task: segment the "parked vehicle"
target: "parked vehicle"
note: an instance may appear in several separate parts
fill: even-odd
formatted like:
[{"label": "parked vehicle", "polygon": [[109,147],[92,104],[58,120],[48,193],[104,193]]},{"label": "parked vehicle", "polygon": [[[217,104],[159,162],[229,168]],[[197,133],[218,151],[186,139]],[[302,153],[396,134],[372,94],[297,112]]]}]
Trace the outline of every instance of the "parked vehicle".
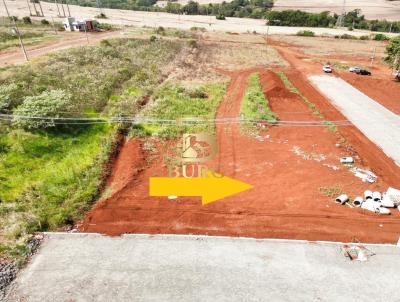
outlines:
[{"label": "parked vehicle", "polygon": [[360,69],[360,70],[355,72],[356,74],[363,75],[369,75],[370,77],[371,73],[371,72],[365,69]]},{"label": "parked vehicle", "polygon": [[325,73],[332,73],[333,69],[332,68],[330,65],[324,65],[322,69]]},{"label": "parked vehicle", "polygon": [[357,66],[354,66],[349,68],[349,72],[351,72],[355,73],[360,70],[361,70],[361,68]]}]

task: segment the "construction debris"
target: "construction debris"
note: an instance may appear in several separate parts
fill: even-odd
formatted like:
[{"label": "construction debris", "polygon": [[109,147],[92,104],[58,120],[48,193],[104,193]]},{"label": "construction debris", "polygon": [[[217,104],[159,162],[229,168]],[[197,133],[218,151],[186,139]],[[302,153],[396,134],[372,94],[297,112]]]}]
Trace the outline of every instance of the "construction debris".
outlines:
[{"label": "construction debris", "polygon": [[400,190],[392,188],[390,188],[382,194],[377,191],[373,192],[367,189],[364,193],[364,197],[358,196],[354,199],[351,206],[348,204],[349,198],[346,194],[342,194],[334,200],[342,205],[346,204],[350,207],[359,207],[366,210],[383,215],[388,215],[392,213],[389,208],[398,207],[400,212]]},{"label": "construction debris", "polygon": [[353,164],[354,162],[354,161],[353,157],[342,157],[340,160],[341,163],[344,164]]},{"label": "construction debris", "polygon": [[356,177],[361,178],[363,182],[367,182],[372,183],[376,182],[377,178],[377,177],[373,172],[359,168],[355,167],[350,170]]},{"label": "construction debris", "polygon": [[375,255],[376,254],[366,248],[367,247],[356,245],[352,246],[348,245],[344,245],[342,248],[345,257],[348,257],[351,261],[355,260],[364,262],[368,260],[368,258]]},{"label": "construction debris", "polygon": [[349,201],[349,197],[345,194],[343,194],[341,195],[336,198],[336,202],[341,204],[342,205],[343,205]]}]

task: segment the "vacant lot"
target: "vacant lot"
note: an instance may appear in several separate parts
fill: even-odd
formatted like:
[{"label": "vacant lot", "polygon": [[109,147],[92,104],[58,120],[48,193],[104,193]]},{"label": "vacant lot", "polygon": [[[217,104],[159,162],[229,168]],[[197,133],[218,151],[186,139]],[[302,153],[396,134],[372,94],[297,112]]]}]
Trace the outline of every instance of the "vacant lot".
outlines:
[{"label": "vacant lot", "polygon": [[[333,202],[334,195],[344,192],[352,196],[360,194],[366,189],[383,190],[396,183],[398,178],[378,165],[390,165],[390,159],[381,155],[378,149],[363,141],[359,142],[351,139],[356,127],[347,125],[349,138],[342,134],[342,128],[331,124],[319,107],[331,114],[338,114],[334,119],[343,119],[329,102],[322,105],[321,95],[311,86],[299,85],[290,81],[292,71],[277,53],[269,49],[265,58],[265,47],[255,35],[232,35],[232,40],[228,40],[230,35],[224,35],[220,41],[214,36],[204,34],[188,64],[183,64],[172,73],[171,78],[182,79],[180,91],[185,96],[185,87],[198,82],[223,81],[211,67],[218,67],[217,72],[229,78],[229,84],[216,112],[216,118],[239,117],[245,92],[260,86],[269,105],[269,112],[283,121],[293,121],[293,125],[260,127],[251,124],[252,130],[243,132],[238,124],[215,125],[219,149],[217,158],[209,164],[227,175],[256,186],[252,190],[202,206],[199,199],[179,197],[171,200],[165,197],[148,197],[149,177],[167,175],[165,151],[175,146],[183,130],[181,126],[175,124],[168,133],[172,133],[175,140],[161,140],[159,136],[154,136],[154,127],[142,127],[150,136],[144,137],[142,132],[133,132],[131,140],[127,140],[116,160],[109,185],[112,193],[100,200],[78,227],[82,231],[104,233],[114,235],[125,233],[158,233],[197,234],[351,241],[356,240],[371,242],[397,242],[400,225],[395,222],[400,213],[393,211],[393,217],[382,217],[360,210],[338,205]],[[365,184],[349,172],[349,168],[339,163],[339,157],[352,154],[356,160],[356,166],[371,169],[379,175],[378,182],[373,184]],[[148,103],[149,112],[157,112],[157,116],[169,116],[170,112],[162,109],[167,99],[173,102],[168,108],[181,104],[186,100],[168,89],[169,97],[156,97]],[[261,108],[265,112],[265,107],[256,103],[262,98],[258,95],[254,98],[246,97],[246,102],[256,102],[246,106],[246,114],[255,113]],[[187,100],[187,107],[198,106],[199,99]],[[303,125],[298,121],[320,123],[319,127]],[[196,116],[202,116],[205,111],[188,109]],[[255,74],[259,76],[259,86],[254,84]],[[249,51],[240,46],[255,47]],[[215,94],[207,92],[209,100]],[[364,157],[368,149],[370,157]],[[185,114],[189,111],[177,109]],[[382,162],[372,160],[379,157]],[[142,137],[138,138],[136,133],[141,133]],[[382,228],[379,224],[391,226]],[[248,87],[248,78],[252,78]],[[241,38],[248,43],[241,43]],[[146,115],[146,108],[142,113]]]}]

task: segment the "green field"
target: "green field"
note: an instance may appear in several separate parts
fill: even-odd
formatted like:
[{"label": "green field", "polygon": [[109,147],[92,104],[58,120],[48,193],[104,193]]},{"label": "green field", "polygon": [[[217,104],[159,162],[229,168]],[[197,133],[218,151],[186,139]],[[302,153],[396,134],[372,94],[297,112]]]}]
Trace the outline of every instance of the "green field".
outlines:
[{"label": "green field", "polygon": [[154,40],[115,39],[103,41],[97,46],[77,48],[55,53],[38,62],[0,70],[0,112],[4,121],[0,124],[0,256],[22,257],[24,243],[31,233],[38,231],[55,230],[71,226],[81,218],[99,196],[104,174],[104,168],[110,151],[115,143],[117,132],[124,129],[129,130],[130,125],[115,123],[86,122],[82,124],[77,120],[72,125],[68,119],[134,115],[140,111],[143,98],[151,98],[155,92],[160,93],[160,88],[165,78],[166,67],[184,47],[181,41]]}]

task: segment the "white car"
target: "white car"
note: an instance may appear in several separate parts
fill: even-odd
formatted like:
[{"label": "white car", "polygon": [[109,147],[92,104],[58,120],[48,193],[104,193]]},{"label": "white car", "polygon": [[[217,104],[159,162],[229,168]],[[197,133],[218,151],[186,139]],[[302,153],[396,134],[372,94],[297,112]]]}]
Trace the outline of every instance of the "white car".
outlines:
[{"label": "white car", "polygon": [[349,72],[357,73],[358,72],[362,69],[361,68],[357,66],[353,66],[355,67],[351,67],[349,68]]},{"label": "white car", "polygon": [[333,70],[331,66],[329,65],[324,65],[322,68],[322,70],[326,73],[332,73]]}]

